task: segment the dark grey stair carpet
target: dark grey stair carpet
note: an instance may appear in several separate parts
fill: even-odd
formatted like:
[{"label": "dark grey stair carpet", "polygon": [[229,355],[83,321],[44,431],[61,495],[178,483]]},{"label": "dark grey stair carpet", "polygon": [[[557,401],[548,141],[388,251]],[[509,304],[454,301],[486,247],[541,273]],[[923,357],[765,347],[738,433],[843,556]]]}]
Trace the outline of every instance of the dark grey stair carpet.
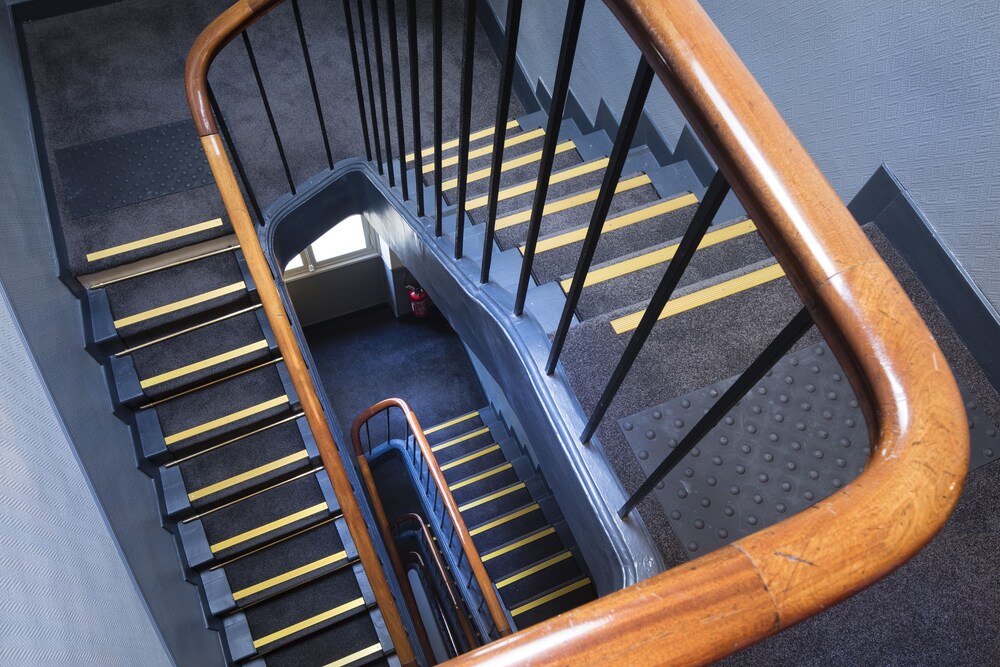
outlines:
[{"label": "dark grey stair carpet", "polygon": [[433,446],[440,444],[469,432],[477,430],[483,427],[484,423],[480,415],[476,415],[456,424],[428,433],[427,430],[437,427],[435,424],[421,424],[425,431],[425,436],[429,444]]},{"label": "dark grey stair carpet", "polygon": [[198,455],[180,464],[179,468],[189,494],[243,473],[296,454],[303,454],[302,458],[269,472],[192,501],[194,507],[221,502],[225,499],[243,494],[293,472],[306,469],[311,465],[298,427],[294,420],[274,426]]},{"label": "dark grey stair carpet", "polygon": [[[594,255],[593,266],[653,247],[667,239],[676,239],[683,235],[694,214],[696,206],[688,206],[683,208],[636,223],[620,229],[603,232]],[[582,240],[570,244],[536,253],[532,272],[540,283],[548,282],[564,275],[571,275],[575,270],[582,247]],[[641,206],[637,211],[647,209],[660,203],[652,202]],[[557,234],[548,234],[540,238],[540,243]],[[589,224],[589,219],[579,228],[585,230]],[[616,214],[622,216],[634,211],[626,211]],[[614,217],[609,215],[608,222]],[[688,193],[677,193],[681,196]]]},{"label": "dark grey stair carpet", "polygon": [[[267,341],[255,312],[247,312],[169,339],[161,343],[137,350],[131,356],[140,380],[147,380],[230,352]],[[144,389],[144,394],[151,399],[174,393],[182,389],[198,386],[210,381],[256,364],[267,359],[271,353],[267,345],[241,355],[157,384]]]},{"label": "dark grey stair carpet", "polygon": [[[654,293],[667,269],[668,263],[664,262],[641,270],[628,273],[613,279],[591,285],[584,288],[577,309],[577,315],[582,319],[594,318],[617,309],[624,303],[630,303]],[[698,250],[682,276],[679,286],[682,287],[707,280],[737,270],[748,262],[755,263],[765,260],[771,256],[770,251],[755,231],[722,243]],[[678,243],[679,238],[669,243],[650,248],[612,262],[593,266],[591,271]],[[572,278],[571,274],[562,278]]]},{"label": "dark grey stair carpet", "polygon": [[320,631],[287,646],[265,655],[266,667],[300,667],[304,665],[323,665],[379,643],[380,639],[370,616],[365,613],[347,619],[329,628]]},{"label": "dark grey stair carpet", "polygon": [[[594,599],[596,596],[592,584],[588,583],[580,588],[564,594],[553,600],[532,609],[525,611],[513,618],[518,629],[523,629],[581,605]],[[542,594],[543,596],[576,582],[565,582]]]},{"label": "dark grey stair carpet", "polygon": [[[315,474],[309,474],[277,486],[205,515],[201,519],[210,546],[214,545],[326,501]],[[251,550],[263,544],[291,534],[328,517],[328,511],[313,514],[281,528],[258,535],[234,545],[215,551],[216,558],[222,560]]]},{"label": "dark grey stair carpet", "polygon": [[[493,550],[494,556],[487,552],[482,553],[487,571],[495,581],[521,569],[529,564],[537,562],[560,553],[565,547],[553,529],[545,528],[522,536]],[[504,547],[511,546],[515,543],[529,538],[534,538],[524,544],[507,552],[499,553]]]},{"label": "dark grey stair carpet", "polygon": [[[334,520],[329,521],[308,529],[259,551],[247,555],[225,565],[224,570],[231,591],[235,593],[336,554],[345,549]],[[303,575],[283,584],[240,599],[236,603],[245,605],[322,575],[327,572],[344,567],[348,563],[346,558],[323,568]]]},{"label": "dark grey stair carpet", "polygon": [[[525,134],[521,131],[514,134],[508,134],[508,142],[505,146],[504,155],[505,160],[514,158],[541,150],[544,142],[544,135],[539,136],[510,145],[509,141]],[[468,167],[470,173],[483,169],[490,168],[492,161],[492,151],[469,158]],[[444,182],[457,177],[459,166],[457,162],[442,168],[442,176]],[[470,147],[470,156],[479,153],[492,144],[492,139],[478,142]],[[456,159],[459,155],[459,149],[455,148],[443,153],[443,160]],[[536,132],[532,130],[528,132]]]},{"label": "dark grey stair carpet", "polygon": [[[514,511],[492,520],[497,521],[503,518],[509,518],[504,523],[491,527],[487,530],[473,536],[473,540],[480,553],[489,552],[498,547],[522,537],[537,530],[544,528],[547,524],[540,508],[535,508],[531,505],[527,505]],[[489,523],[476,526],[469,526],[470,531],[473,532]],[[527,512],[515,518],[510,518],[513,514],[525,511]]]},{"label": "dark grey stair carpet", "polygon": [[[452,489],[452,494],[457,503],[461,505],[486,495],[493,489],[509,486],[520,481],[512,466],[506,467],[502,464],[503,469],[496,468],[495,473],[486,478],[461,487]],[[451,487],[457,486],[464,480],[469,479],[475,475],[473,473],[451,481]],[[490,471],[484,470],[483,473]]]},{"label": "dark grey stair carpet", "polygon": [[[422,137],[424,143],[422,169],[425,186],[431,186],[434,182],[434,166],[435,162],[434,147],[430,140],[433,137]],[[492,132],[489,136],[470,141],[470,151],[474,151],[482,147],[492,144]],[[505,142],[524,133],[523,127],[516,127],[505,130]],[[456,145],[442,152],[442,162],[458,154],[458,146]],[[448,167],[442,166],[442,181],[449,179],[444,175],[454,170],[456,166]],[[444,142],[454,141],[456,137],[444,137]],[[415,170],[415,160],[408,163],[411,168]],[[473,128],[474,133],[488,128]]]},{"label": "dark grey stair carpet", "polygon": [[[548,558],[556,558],[566,556],[564,560],[548,565],[539,571],[507,584],[499,589],[504,599],[510,607],[515,607],[536,595],[540,591],[551,589],[559,582],[566,582],[574,580],[580,577],[582,573],[572,553],[564,551]],[[506,576],[515,576],[532,568],[542,566],[548,559],[532,563],[521,570],[511,573]],[[497,583],[502,583],[502,579],[497,579]]]},{"label": "dark grey stair carpet", "polygon": [[442,464],[443,473],[447,482],[452,485],[461,480],[468,478],[506,462],[503,452],[497,447],[490,445],[468,455],[472,456],[478,453],[482,454],[459,463],[460,459],[450,462],[456,464],[452,467],[444,469],[448,464]]},{"label": "dark grey stair carpet", "polygon": [[[479,427],[481,428],[464,435],[472,435],[469,438],[453,444],[447,444],[453,441],[446,441],[432,446],[432,448],[447,445],[446,447],[433,452],[436,460],[442,465],[494,444],[493,438],[488,429],[483,433],[477,435],[473,435],[486,427]],[[466,436],[458,436],[459,439]]]},{"label": "dark grey stair carpet", "polygon": [[499,497],[479,505],[463,510],[461,515],[468,526],[480,525],[507,513],[529,504],[532,500],[531,495],[525,487],[521,486],[515,489],[513,485],[507,486],[494,486],[486,493],[468,502],[472,503],[478,499],[487,497],[494,493],[498,493],[502,491],[511,491]]}]

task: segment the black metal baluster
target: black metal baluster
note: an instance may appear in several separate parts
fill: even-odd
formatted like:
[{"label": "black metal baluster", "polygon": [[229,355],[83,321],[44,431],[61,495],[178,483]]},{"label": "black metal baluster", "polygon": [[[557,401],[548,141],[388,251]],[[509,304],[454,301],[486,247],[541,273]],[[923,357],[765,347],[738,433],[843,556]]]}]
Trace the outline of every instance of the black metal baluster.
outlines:
[{"label": "black metal baluster", "polygon": [[266,113],[288,183],[292,194],[296,194],[296,190],[282,142],[279,135],[278,131],[254,54],[248,33],[245,30],[242,35],[246,51],[248,55],[257,86],[261,96]]},{"label": "black metal baluster", "polygon": [[584,0],[570,0],[567,10],[562,41],[548,118],[547,126],[532,209],[528,225],[519,282],[515,299],[514,315],[522,316],[542,218],[561,124],[565,106],[579,34],[585,2]]},{"label": "black metal baluster", "polygon": [[614,145],[598,196],[557,330],[554,336],[546,368],[546,374],[553,374],[581,295],[587,274],[590,269],[616,189],[624,168],[653,78],[654,72],[645,59],[641,57],[617,134]]},{"label": "black metal baluster", "polygon": [[394,98],[398,143],[398,159],[400,171],[399,176],[403,199],[409,199],[404,132],[399,55],[397,27],[397,9],[395,0],[387,0],[387,21],[389,29],[389,38],[392,84]]},{"label": "black metal baluster", "polygon": [[[383,175],[383,159],[379,134],[379,122],[376,107],[374,90],[369,51],[367,29],[366,30],[363,0],[357,0],[357,4],[359,20],[359,29],[361,36],[364,62],[365,66],[369,106],[372,119],[372,132],[377,160],[377,167],[379,175]],[[344,0],[346,5],[349,0]]]},{"label": "black metal baluster", "polygon": [[709,186],[706,193],[695,214],[648,305],[590,418],[581,437],[582,442],[588,442],[593,435],[656,323],[702,239],[729,191],[729,186],[724,176],[718,170]]},{"label": "black metal baluster", "polygon": [[407,18],[410,82],[410,89],[414,150],[415,184],[418,216],[423,216],[425,212],[423,173],[423,166],[419,95],[420,91],[418,53],[417,18],[417,0],[407,0]]},{"label": "black metal baluster", "polygon": [[345,20],[347,31],[347,37],[350,49],[352,65],[359,111],[365,148],[366,159],[371,162],[373,158],[370,139],[360,74],[358,55],[350,6],[350,0],[343,0]]},{"label": "black metal baluster", "polygon": [[384,122],[383,126],[386,151],[386,165],[390,187],[395,187],[395,177],[392,162],[392,150],[390,133],[388,105],[383,54],[383,46],[377,0],[371,0],[370,4],[373,35],[373,46],[376,57],[376,69],[380,94],[380,100],[382,115]]},{"label": "black metal baluster", "polygon": [[730,387],[681,440],[678,444],[631,496],[619,511],[619,516],[624,519],[654,488],[718,423],[764,376],[774,365],[811,328],[813,321],[808,311],[804,307],[738,378]]},{"label": "black metal baluster", "polygon": [[224,141],[232,158],[255,216],[258,224],[263,224],[264,220],[256,196],[252,189],[241,159],[236,149],[235,144],[211,86],[207,86],[207,91],[210,104],[219,126]]},{"label": "black metal baluster", "polygon": [[441,151],[441,145],[443,141],[443,69],[442,64],[443,42],[442,11],[442,0],[433,0],[433,63],[434,97],[434,184],[436,216],[435,221],[435,236],[440,237],[443,233],[442,156]]},{"label": "black metal baluster", "polygon": [[304,29],[298,0],[292,0],[291,4],[306,68],[307,76],[311,90],[327,158],[329,167],[333,169],[333,158],[322,108]]},{"label": "black metal baluster", "polygon": [[463,62],[460,91],[460,105],[457,188],[457,204],[455,220],[454,257],[459,260],[463,254],[467,183],[471,126],[473,69],[474,65],[474,49],[477,0],[465,0],[465,18],[463,38]]},{"label": "black metal baluster", "polygon": [[522,0],[508,0],[508,9],[505,27],[505,42],[503,63],[495,123],[488,201],[487,218],[481,267],[481,283],[488,283],[490,273],[495,232],[495,228],[506,134],[507,117],[509,112],[514,70],[516,66],[516,51],[519,33]]}]

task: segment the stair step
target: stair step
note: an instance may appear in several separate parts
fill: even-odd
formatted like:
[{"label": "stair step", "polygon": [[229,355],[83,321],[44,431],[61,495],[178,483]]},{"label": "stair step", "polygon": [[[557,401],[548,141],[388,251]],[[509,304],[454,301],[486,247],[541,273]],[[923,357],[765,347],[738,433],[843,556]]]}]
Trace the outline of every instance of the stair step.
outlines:
[{"label": "stair step", "polygon": [[[288,418],[230,442],[223,443],[163,470],[160,477],[164,480],[164,494],[169,514],[174,515],[191,508],[197,509],[223,503],[234,497],[265,487],[282,478],[311,467],[319,455],[304,417]],[[179,482],[174,479],[174,475],[180,476]]]},{"label": "stair step", "polygon": [[218,616],[236,607],[247,606],[347,566],[357,559],[357,553],[343,519],[335,518],[317,524],[202,573],[202,580],[212,612]]},{"label": "stair step", "polygon": [[579,606],[596,598],[592,583],[588,576],[579,578],[562,584],[510,609],[511,615],[518,629],[523,629],[537,623]]},{"label": "stair step", "polygon": [[528,504],[533,500],[525,482],[517,482],[517,483],[498,488],[494,487],[483,495],[459,505],[459,510],[462,515],[466,525],[478,525]]},{"label": "stair step", "polygon": [[177,458],[189,455],[218,443],[255,430],[267,423],[291,414],[296,408],[298,401],[283,362],[263,365],[169,399],[138,411],[135,416],[143,442],[143,450],[150,459],[162,458],[165,453]]},{"label": "stair step", "polygon": [[424,434],[427,441],[433,446],[441,443],[480,427],[483,423],[479,409],[455,417],[425,429]]},{"label": "stair step", "polygon": [[[688,192],[645,204],[632,210],[607,217],[593,260],[594,265],[613,260],[653,246],[665,239],[677,238],[683,235],[695,212],[698,200],[692,193]],[[540,284],[574,273],[590,220],[584,220],[583,224],[567,231],[549,234],[540,238],[536,248],[533,273]],[[517,247],[523,253],[523,244]]]},{"label": "stair step", "polygon": [[230,312],[252,305],[251,292],[254,288],[237,249],[213,255],[102,287],[106,294],[113,326],[123,340],[131,346]]},{"label": "stair step", "polygon": [[[581,319],[589,319],[616,310],[637,294],[649,295],[655,291],[679,245],[678,239],[613,261],[593,266],[586,276],[577,314]],[[751,263],[760,262],[772,256],[751,221],[741,221],[712,229],[705,237],[684,273],[678,286],[682,287],[723,275]],[[572,280],[572,275],[561,278],[560,287],[568,293]]]},{"label": "stair step", "polygon": [[301,667],[314,665],[328,667],[359,667],[370,664],[377,665],[383,660],[392,665],[398,665],[381,613],[376,609],[368,613],[350,617],[335,625],[323,628],[295,642],[267,653],[261,658],[247,664],[252,667]]},{"label": "stair step", "polygon": [[257,652],[274,650],[295,640],[354,616],[367,617],[367,609],[374,605],[374,596],[367,584],[362,566],[357,562],[353,567],[341,569],[248,607],[234,617],[244,616],[238,621],[232,617],[226,618],[227,636],[231,627],[239,627],[244,619],[254,648]]},{"label": "stair step", "polygon": [[450,462],[492,445],[495,441],[487,426],[481,426],[475,429],[431,446],[432,452],[440,465],[444,465]]},{"label": "stair step", "polygon": [[275,354],[277,347],[269,329],[263,321],[263,312],[259,309],[239,312],[235,315],[139,349],[119,359],[121,364],[129,359],[134,369],[134,382],[147,400],[156,400],[212,381],[258,364]]},{"label": "stair step", "polygon": [[440,464],[440,468],[450,486],[477,474],[503,464],[506,460],[499,444],[491,444],[478,450],[454,459],[446,463]]},{"label": "stair step", "polygon": [[582,574],[574,553],[567,549],[493,581],[496,586],[508,609],[516,608],[532,598],[540,591],[550,590],[560,582],[566,582],[579,579]]},{"label": "stair step", "polygon": [[[545,128],[535,128],[525,131],[509,134],[506,139],[504,153],[505,159],[514,158],[540,150],[544,142],[545,136]],[[493,154],[492,136],[488,140],[469,147],[469,172],[471,173],[490,168]],[[458,172],[458,153],[457,149],[443,153],[442,166],[442,175],[443,183],[456,177]],[[433,161],[428,165],[433,169]]]},{"label": "stair step", "polygon": [[[494,125],[471,132],[469,136],[470,148],[477,148],[481,146],[491,144],[495,131]],[[518,119],[510,119],[505,126],[505,137],[512,137],[524,132]],[[453,138],[441,143],[441,151],[443,156],[456,153],[460,142],[459,138]],[[433,164],[435,151],[433,145],[428,145],[421,149],[421,155],[424,165]],[[415,152],[410,152],[404,157],[408,165],[415,160]]]},{"label": "stair step", "polygon": [[487,550],[480,550],[481,557],[489,574],[494,581],[501,579],[529,565],[546,559],[564,551],[565,547],[558,534],[557,527],[546,526],[512,539],[505,543]]},{"label": "stair step", "polygon": [[545,527],[547,523],[540,504],[533,502],[526,505],[477,525],[468,527],[473,541],[480,553],[491,551],[507,543],[522,537]]},{"label": "stair step", "polygon": [[456,502],[462,504],[480,497],[492,489],[517,483],[519,478],[512,463],[506,461],[492,467],[461,477],[455,477],[453,482],[449,480],[449,488]]},{"label": "stair step", "polygon": [[339,505],[324,471],[320,470],[284,482],[178,525],[189,566],[194,568],[232,558],[288,536],[339,513]]}]

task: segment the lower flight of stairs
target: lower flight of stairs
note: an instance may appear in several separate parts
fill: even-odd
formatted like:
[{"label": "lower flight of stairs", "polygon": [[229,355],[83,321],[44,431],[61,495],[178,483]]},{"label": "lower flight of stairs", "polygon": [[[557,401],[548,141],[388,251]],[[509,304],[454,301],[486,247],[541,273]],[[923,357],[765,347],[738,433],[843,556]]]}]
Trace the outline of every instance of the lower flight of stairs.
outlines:
[{"label": "lower flight of stairs", "polygon": [[158,480],[165,525],[175,534],[191,581],[201,586],[210,627],[221,630],[229,661],[259,665],[333,665],[398,664],[388,633],[293,388],[238,247],[232,242],[225,250],[200,253],[195,245],[183,261],[158,261],[154,254],[138,272],[122,265],[117,277],[87,291],[97,356],[108,355],[121,415],[133,421],[140,465]]}]

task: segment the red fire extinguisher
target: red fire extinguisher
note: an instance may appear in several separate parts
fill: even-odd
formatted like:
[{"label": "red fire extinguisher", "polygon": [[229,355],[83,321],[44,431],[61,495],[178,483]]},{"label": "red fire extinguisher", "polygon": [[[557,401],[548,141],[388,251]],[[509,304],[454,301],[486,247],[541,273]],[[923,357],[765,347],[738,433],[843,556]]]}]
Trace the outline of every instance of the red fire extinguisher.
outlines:
[{"label": "red fire extinguisher", "polygon": [[426,291],[421,288],[411,276],[407,276],[412,279],[405,284],[409,292],[412,312],[417,319],[422,319],[428,316],[429,310],[429,299]]}]

